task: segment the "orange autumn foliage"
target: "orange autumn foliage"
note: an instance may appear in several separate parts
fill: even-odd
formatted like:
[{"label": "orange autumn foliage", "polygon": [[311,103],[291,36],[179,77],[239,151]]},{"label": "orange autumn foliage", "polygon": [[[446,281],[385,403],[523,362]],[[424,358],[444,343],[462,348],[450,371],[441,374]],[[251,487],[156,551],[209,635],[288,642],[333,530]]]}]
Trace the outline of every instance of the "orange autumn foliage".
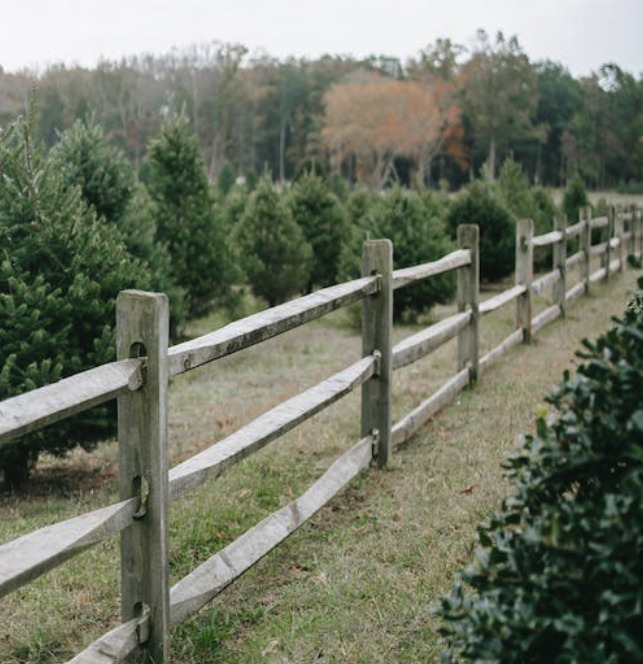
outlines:
[{"label": "orange autumn foliage", "polygon": [[388,179],[395,157],[403,155],[413,159],[419,176],[423,179],[425,171],[431,160],[442,148],[446,139],[458,135],[454,130],[459,126],[460,112],[453,102],[454,84],[435,78],[424,82],[395,80],[373,73],[359,81],[333,85],[324,98],[326,109],[321,136],[322,142],[330,152],[334,168],[338,171],[345,159],[352,156],[355,160],[358,178],[377,189],[382,188]]}]

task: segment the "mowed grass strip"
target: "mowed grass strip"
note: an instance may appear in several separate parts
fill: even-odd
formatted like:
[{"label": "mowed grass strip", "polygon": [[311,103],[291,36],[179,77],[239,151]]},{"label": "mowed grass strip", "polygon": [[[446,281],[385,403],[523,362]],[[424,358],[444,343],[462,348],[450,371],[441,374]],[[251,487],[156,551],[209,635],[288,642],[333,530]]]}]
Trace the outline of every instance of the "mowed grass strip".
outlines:
[{"label": "mowed grass strip", "polygon": [[[500,463],[514,447],[518,434],[532,430],[536,410],[572,359],[582,337],[595,337],[608,327],[612,316],[621,314],[637,276],[629,271],[570,306],[568,319],[545,328],[530,347],[517,348],[395,454],[387,471],[367,470],[308,524],[172,635],[173,662],[428,662],[440,659],[430,604],[449,589],[459,570],[470,561],[476,525],[499,503],[507,488],[501,477]],[[173,464],[230,433],[269,408],[355,361],[360,355],[361,338],[347,322],[351,314],[339,313],[177,379],[171,386],[170,431]],[[259,520],[298,495],[359,437],[359,398],[357,394],[347,398],[235,468],[171,505],[170,571],[172,584]],[[0,662],[63,662],[119,621],[118,538],[113,538],[0,601]],[[35,475],[31,491],[23,497],[1,496],[0,542],[116,500],[116,444],[108,444],[90,456],[77,451],[64,461],[47,460]],[[394,416],[403,416],[455,370],[455,347],[453,342],[435,355],[395,374]],[[490,348],[513,328],[513,305],[483,320],[483,348]],[[215,327],[211,319],[194,327],[197,335]],[[417,330],[396,328],[397,339]]]}]

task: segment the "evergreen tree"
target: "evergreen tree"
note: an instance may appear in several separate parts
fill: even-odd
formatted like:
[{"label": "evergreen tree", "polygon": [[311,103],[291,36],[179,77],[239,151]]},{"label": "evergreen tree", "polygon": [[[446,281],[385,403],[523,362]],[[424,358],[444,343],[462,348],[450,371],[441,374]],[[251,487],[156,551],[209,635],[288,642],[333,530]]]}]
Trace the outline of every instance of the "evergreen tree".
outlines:
[{"label": "evergreen tree", "polygon": [[[445,206],[439,197],[428,192],[419,193],[397,186],[382,196],[374,196],[368,192],[353,193],[348,208],[361,215],[351,227],[351,237],[341,254],[341,279],[345,280],[359,277],[363,244],[367,239],[388,238],[393,242],[394,269],[414,266],[441,258],[453,250],[453,244],[447,235],[444,223]],[[412,319],[430,310],[435,304],[448,302],[455,294],[455,281],[452,274],[445,274],[396,291],[394,301],[394,317]]]},{"label": "evergreen tree", "polygon": [[301,228],[313,251],[313,262],[307,291],[312,291],[313,286],[326,286],[336,283],[341,249],[347,239],[348,231],[345,213],[337,197],[332,194],[325,181],[319,175],[307,174],[300,177],[292,189],[287,199],[294,218]]},{"label": "evergreen tree", "polygon": [[110,145],[102,129],[97,124],[87,124],[77,119],[72,127],[63,133],[58,144],[52,151],[52,155],[60,169],[64,183],[68,186],[80,186],[83,199],[94,208],[97,216],[118,224],[122,218],[133,193],[135,179],[131,166],[122,153]]},{"label": "evergreen tree", "polygon": [[248,200],[243,216],[235,229],[236,243],[240,253],[241,262],[254,293],[265,299],[271,307],[285,301],[291,296],[301,291],[307,283],[310,275],[312,259],[312,249],[307,242],[301,229],[293,218],[290,210],[274,189],[268,176],[264,176]]},{"label": "evergreen tree", "polygon": [[[119,291],[128,288],[149,288],[149,274],[145,266],[129,255],[118,230],[97,220],[94,210],[83,202],[78,188],[65,186],[55,163],[32,145],[30,125],[20,119],[0,136],[0,321],[0,399],[4,399],[115,359],[115,300]],[[85,413],[53,427],[0,447],[0,466],[9,485],[18,486],[24,482],[42,450],[61,455],[79,443],[87,450],[114,431],[114,403]]]},{"label": "evergreen tree", "polygon": [[236,178],[232,167],[227,161],[221,169],[217,178],[217,188],[222,196],[226,197],[235,184]]},{"label": "evergreen tree", "polygon": [[580,175],[576,174],[568,184],[564,192],[563,203],[563,209],[568,219],[568,223],[573,224],[577,223],[580,219],[580,210],[589,204],[589,201],[586,188]]},{"label": "evergreen tree", "polygon": [[[416,193],[396,185],[386,196],[379,198],[368,214],[371,238],[389,238],[393,244],[394,269],[414,266],[442,258],[455,248],[446,232],[443,213],[436,201],[430,199],[428,193],[423,197]],[[455,293],[455,281],[453,273],[447,273],[421,282],[411,287],[398,290],[395,294],[394,303],[394,314],[395,318],[409,317],[413,319],[418,315],[429,311],[434,305],[450,301]]]},{"label": "evergreen tree", "polygon": [[157,139],[152,143],[149,153],[149,179],[148,186],[154,205],[153,215],[156,223],[157,239],[168,247],[174,276],[179,286],[184,289],[187,302],[188,314],[194,316],[205,314],[214,300],[225,301],[229,294],[233,276],[228,240],[223,215],[215,205],[210,188],[204,163],[195,137],[188,133],[187,120],[179,117],[166,123]]},{"label": "evergreen tree", "polygon": [[494,192],[493,186],[489,182],[476,181],[453,203],[447,216],[447,226],[452,237],[456,238],[457,228],[460,224],[475,224],[479,225],[480,251],[480,272],[482,280],[499,280],[513,273],[515,262],[515,220],[511,213]]},{"label": "evergreen tree", "polygon": [[94,209],[98,218],[109,224],[117,226],[130,253],[148,265],[151,278],[150,286],[153,290],[166,293],[170,300],[172,337],[176,337],[178,328],[184,320],[186,315],[183,294],[172,275],[172,267],[167,248],[156,240],[156,229],[150,197],[144,187],[137,183],[133,169],[122,152],[111,145],[101,127],[77,121],[71,128],[63,133],[57,146],[52,150],[51,155],[66,187],[79,187],[84,201]]}]

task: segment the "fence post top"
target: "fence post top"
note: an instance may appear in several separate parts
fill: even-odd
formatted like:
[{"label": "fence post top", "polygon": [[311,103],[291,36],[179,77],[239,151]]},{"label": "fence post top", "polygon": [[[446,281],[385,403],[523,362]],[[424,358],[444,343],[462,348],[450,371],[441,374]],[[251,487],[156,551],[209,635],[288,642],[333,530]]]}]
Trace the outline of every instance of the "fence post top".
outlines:
[{"label": "fence post top", "polygon": [[388,246],[392,248],[392,241],[387,238],[380,238],[376,239],[369,239],[364,241],[364,246]]},{"label": "fence post top", "polygon": [[533,231],[534,223],[533,219],[529,218],[522,218],[517,220],[517,224],[519,228],[523,229],[523,232]]},{"label": "fence post top", "polygon": [[127,289],[119,292],[116,300],[133,299],[155,300],[160,303],[164,303],[168,302],[168,298],[167,294],[160,292],[153,292],[134,289]]}]

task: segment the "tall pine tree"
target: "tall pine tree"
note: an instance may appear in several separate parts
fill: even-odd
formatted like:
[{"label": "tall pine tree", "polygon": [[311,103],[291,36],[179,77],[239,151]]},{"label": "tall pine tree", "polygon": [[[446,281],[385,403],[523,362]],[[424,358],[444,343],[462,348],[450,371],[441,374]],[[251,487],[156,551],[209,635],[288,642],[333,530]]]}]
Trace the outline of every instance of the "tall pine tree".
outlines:
[{"label": "tall pine tree", "polygon": [[205,167],[196,138],[190,134],[187,121],[182,116],[171,120],[164,125],[159,136],[152,144],[149,151],[149,175],[148,188],[153,202],[158,240],[167,246],[172,264],[173,272],[179,286],[184,289],[190,317],[207,313],[214,300],[226,301],[234,276],[224,216],[215,204],[209,184]]}]

